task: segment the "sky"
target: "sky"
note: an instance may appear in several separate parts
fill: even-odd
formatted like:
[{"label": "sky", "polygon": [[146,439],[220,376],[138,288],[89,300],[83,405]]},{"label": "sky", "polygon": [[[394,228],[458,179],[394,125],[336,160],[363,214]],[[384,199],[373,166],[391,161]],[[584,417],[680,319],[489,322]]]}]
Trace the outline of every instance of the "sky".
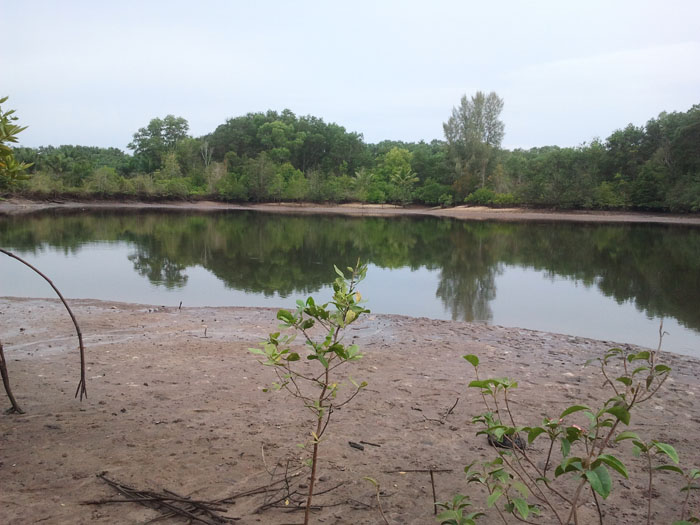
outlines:
[{"label": "sky", "polygon": [[296,115],[312,115],[362,134],[366,142],[444,139],[442,126],[463,95],[495,91],[504,101],[505,147],[574,146],[602,138],[630,123],[640,126],[663,111],[686,111],[700,102],[700,4],[697,0],[633,1],[407,1],[176,1],[70,1],[0,0],[0,20],[3,38],[0,44],[0,96],[11,96],[2,109],[15,109],[21,123],[30,127],[19,136],[23,146],[74,144],[125,149],[135,132],[154,118],[171,114],[188,119],[192,136],[206,135],[229,118],[259,111],[291,109]]}]

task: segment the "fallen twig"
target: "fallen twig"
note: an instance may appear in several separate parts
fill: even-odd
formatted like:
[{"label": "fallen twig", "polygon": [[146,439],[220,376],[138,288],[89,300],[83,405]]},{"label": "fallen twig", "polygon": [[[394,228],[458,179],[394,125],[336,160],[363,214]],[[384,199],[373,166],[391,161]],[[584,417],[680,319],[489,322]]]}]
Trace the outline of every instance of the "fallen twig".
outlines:
[{"label": "fallen twig", "polygon": [[83,502],[83,504],[98,504],[131,502],[140,504],[161,512],[160,516],[150,522],[177,516],[208,525],[216,525],[230,522],[235,520],[216,513],[223,511],[220,507],[220,502],[213,502],[197,500],[193,500],[188,497],[181,496],[171,491],[166,490],[162,493],[151,491],[142,491],[108,478],[102,473],[96,475],[127,499],[107,499]]}]

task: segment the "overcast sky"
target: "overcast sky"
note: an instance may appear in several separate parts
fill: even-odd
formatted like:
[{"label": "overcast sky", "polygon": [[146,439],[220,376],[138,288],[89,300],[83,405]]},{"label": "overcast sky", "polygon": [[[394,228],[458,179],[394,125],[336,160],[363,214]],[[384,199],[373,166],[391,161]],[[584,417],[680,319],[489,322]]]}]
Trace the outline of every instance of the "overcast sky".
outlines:
[{"label": "overcast sky", "polygon": [[630,124],[641,125],[662,111],[686,111],[700,100],[700,1],[570,1],[336,1],[69,1],[0,0],[3,41],[0,45],[0,96],[11,95],[4,108],[15,108],[22,123],[30,126],[21,136],[23,146],[75,144],[125,148],[135,131],[153,118],[173,114],[188,119],[192,136],[204,135],[229,118],[250,112],[289,108],[298,115],[313,115],[363,134],[368,143],[386,139],[410,141],[443,139],[442,125],[463,94],[494,91],[504,99],[505,147],[575,146]]}]

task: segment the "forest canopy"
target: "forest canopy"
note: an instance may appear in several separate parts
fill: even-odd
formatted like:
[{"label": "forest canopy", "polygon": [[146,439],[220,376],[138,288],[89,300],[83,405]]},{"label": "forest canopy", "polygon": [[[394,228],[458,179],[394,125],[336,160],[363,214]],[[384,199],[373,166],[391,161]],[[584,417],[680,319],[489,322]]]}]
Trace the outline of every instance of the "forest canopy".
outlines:
[{"label": "forest canopy", "polygon": [[119,149],[72,145],[13,148],[14,156],[30,177],[0,191],[40,198],[67,197],[165,199],[205,198],[236,202],[347,202],[440,205],[472,204],[494,206],[522,206],[573,209],[627,209],[684,212],[700,212],[700,104],[684,112],[662,113],[642,126],[627,125],[604,140],[596,139],[576,147],[547,146],[529,149],[504,150],[500,145],[507,128],[499,118],[504,102],[494,93],[478,93],[463,98],[444,123],[445,140],[412,142],[384,141],[374,144],[365,143],[361,134],[314,116],[298,116],[289,110],[251,113],[228,119],[203,137],[191,137],[187,120],[171,115],[154,119],[134,133],[127,154]]}]

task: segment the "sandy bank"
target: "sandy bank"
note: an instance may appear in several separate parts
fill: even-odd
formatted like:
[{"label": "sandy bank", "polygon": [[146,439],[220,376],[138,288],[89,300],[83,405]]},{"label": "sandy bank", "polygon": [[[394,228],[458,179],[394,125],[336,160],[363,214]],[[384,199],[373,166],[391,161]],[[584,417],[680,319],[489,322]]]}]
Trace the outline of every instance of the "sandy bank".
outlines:
[{"label": "sandy bank", "polygon": [[391,205],[364,205],[357,203],[338,205],[295,204],[291,203],[238,205],[209,201],[148,203],[142,202],[115,202],[105,201],[71,202],[30,201],[23,199],[11,199],[0,202],[0,215],[28,214],[50,209],[85,210],[114,209],[155,209],[206,211],[229,210],[257,210],[274,213],[335,214],[358,216],[424,216],[447,217],[464,220],[531,221],[559,221],[601,223],[636,223],[679,224],[700,226],[700,215],[679,215],[635,212],[574,211],[536,210],[520,208],[496,209],[481,207],[458,206],[448,209],[415,207],[403,208]]},{"label": "sandy bank", "polygon": [[[1,298],[0,329],[15,394],[26,415],[0,415],[0,521],[5,524],[45,523],[110,524],[143,523],[157,515],[135,504],[81,505],[83,501],[117,496],[94,475],[104,470],[120,481],[145,489],[166,489],[211,501],[266,484],[271,476],[265,471],[299,457],[297,445],[311,428],[305,410],[284,395],[261,392],[275,377],[246,350],[275,328],[274,310],[257,308],[165,308],[88,300],[70,301],[84,331],[88,358],[88,399],[81,403],[73,398],[78,376],[77,346],[68,317],[57,300]],[[327,507],[315,514],[314,523],[380,524],[367,476],[377,479],[385,493],[382,503],[391,524],[431,524],[432,520],[432,491],[429,474],[390,472],[433,468],[451,470],[434,476],[439,501],[468,490],[461,468],[473,460],[493,457],[493,452],[469,421],[480,410],[478,393],[465,388],[473,373],[461,355],[479,354],[485,374],[518,378],[520,385],[511,399],[523,423],[538,424],[545,415],[553,416],[575,401],[595,405],[604,395],[599,374],[584,362],[609,348],[613,343],[519,329],[397,316],[373,315],[353,326],[350,333],[366,355],[350,372],[355,379],[368,381],[369,387],[354,402],[336,413],[322,451],[320,490],[343,485],[316,500]],[[700,426],[700,362],[689,357],[662,355],[675,371],[660,395],[632,418],[631,428],[649,437],[674,444],[686,464],[700,465],[697,437]],[[630,482],[615,475],[613,495],[603,504],[610,523],[635,525],[644,521],[644,476],[641,461],[631,456],[629,445],[615,449],[635,474]],[[241,523],[277,524],[299,522],[301,517],[277,508],[254,514],[265,498],[261,495],[239,499],[227,512]],[[660,472],[653,523],[670,523],[682,497],[673,475]],[[547,453],[543,443],[534,443],[532,455],[541,461]],[[348,441],[375,443],[362,451],[349,447]],[[443,415],[460,399],[447,419]],[[497,523],[493,518],[478,523]]]}]

